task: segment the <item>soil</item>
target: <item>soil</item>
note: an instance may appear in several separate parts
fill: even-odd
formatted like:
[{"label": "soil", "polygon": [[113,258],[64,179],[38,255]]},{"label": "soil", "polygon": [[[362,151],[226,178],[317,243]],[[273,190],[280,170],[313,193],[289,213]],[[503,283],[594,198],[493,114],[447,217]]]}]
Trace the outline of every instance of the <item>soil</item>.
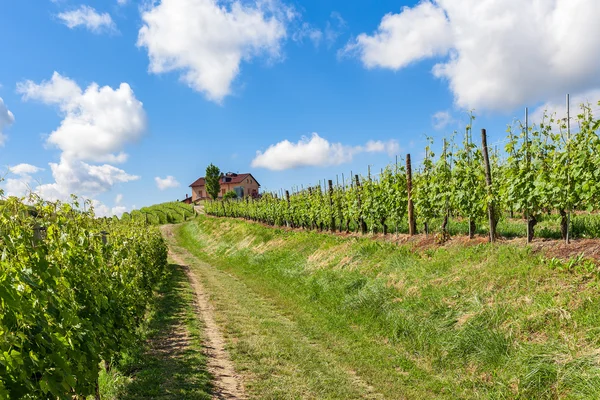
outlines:
[{"label": "soil", "polygon": [[188,277],[196,294],[196,298],[199,317],[204,321],[204,333],[205,341],[204,346],[207,357],[207,368],[213,377],[214,393],[214,399],[244,399],[245,397],[241,377],[236,373],[228,353],[225,348],[225,341],[214,319],[214,310],[211,305],[203,287],[195,275],[177,254],[170,253],[171,258],[178,264],[184,267]]},{"label": "soil", "polygon": [[[214,309],[211,304],[203,286],[194,273],[190,269],[180,255],[170,251],[169,255],[174,262],[183,267],[184,267],[189,280],[195,292],[198,317],[204,322],[204,342],[203,346],[207,357],[207,368],[213,378],[212,384],[214,385],[213,394],[213,399],[244,399],[246,398],[241,376],[236,373],[229,355],[226,349],[226,343],[216,322],[214,316]],[[165,235],[172,236],[172,226],[164,226],[163,228]]]}]

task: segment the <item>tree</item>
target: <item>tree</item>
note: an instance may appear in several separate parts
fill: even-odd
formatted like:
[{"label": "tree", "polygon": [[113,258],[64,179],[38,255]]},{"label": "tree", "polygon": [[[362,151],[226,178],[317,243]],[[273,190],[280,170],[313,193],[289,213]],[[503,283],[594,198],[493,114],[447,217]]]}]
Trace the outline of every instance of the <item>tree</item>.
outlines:
[{"label": "tree", "polygon": [[207,193],[215,200],[216,200],[219,194],[220,190],[220,179],[221,173],[219,168],[211,163],[206,169],[206,173],[205,180]]},{"label": "tree", "polygon": [[223,200],[237,199],[237,194],[235,191],[231,190],[231,191],[226,192],[223,197]]}]

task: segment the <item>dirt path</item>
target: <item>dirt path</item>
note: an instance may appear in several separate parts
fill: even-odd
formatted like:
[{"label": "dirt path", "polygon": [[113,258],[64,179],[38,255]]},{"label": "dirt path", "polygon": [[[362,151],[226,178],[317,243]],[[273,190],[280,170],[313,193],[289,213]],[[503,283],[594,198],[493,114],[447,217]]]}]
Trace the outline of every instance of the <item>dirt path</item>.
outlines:
[{"label": "dirt path", "polygon": [[[205,327],[204,335],[206,340],[204,344],[205,353],[207,357],[207,367],[213,378],[214,391],[213,398],[218,399],[246,399],[241,378],[235,371],[233,364],[225,347],[225,341],[214,318],[214,311],[204,288],[195,275],[186,264],[181,256],[169,250],[169,257],[176,263],[183,266],[195,292],[198,312],[198,316],[203,320]],[[173,235],[171,226],[164,226],[163,231],[168,237]]]}]

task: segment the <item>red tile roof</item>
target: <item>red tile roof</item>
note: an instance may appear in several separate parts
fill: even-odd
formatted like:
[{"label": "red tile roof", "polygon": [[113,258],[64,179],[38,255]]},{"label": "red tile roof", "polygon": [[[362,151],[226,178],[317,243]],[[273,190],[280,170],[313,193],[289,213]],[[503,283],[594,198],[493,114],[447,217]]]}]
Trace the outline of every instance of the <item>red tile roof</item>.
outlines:
[{"label": "red tile roof", "polygon": [[[258,182],[250,173],[236,174],[230,173],[221,176],[221,183],[237,184],[241,183],[250,176],[260,187],[260,185]],[[205,186],[205,178],[201,177],[191,184],[190,187],[194,187]],[[229,178],[232,180],[225,182],[223,179]]]}]

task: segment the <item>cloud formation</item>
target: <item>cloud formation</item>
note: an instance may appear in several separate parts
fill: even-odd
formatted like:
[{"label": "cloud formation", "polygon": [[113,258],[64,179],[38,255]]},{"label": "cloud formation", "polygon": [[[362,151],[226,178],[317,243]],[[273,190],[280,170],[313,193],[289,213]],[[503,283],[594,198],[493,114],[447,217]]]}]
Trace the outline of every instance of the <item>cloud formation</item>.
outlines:
[{"label": "cloud formation", "polygon": [[4,146],[7,136],[3,133],[4,129],[13,124],[15,120],[13,113],[7,108],[2,98],[0,98],[0,147]]},{"label": "cloud formation", "polygon": [[14,174],[17,175],[21,176],[34,174],[43,170],[43,169],[30,164],[24,163],[22,163],[17,165],[9,167],[9,171]]},{"label": "cloud formation", "polygon": [[37,100],[50,105],[57,104],[65,117],[58,128],[50,134],[47,143],[61,149],[65,158],[101,162],[124,162],[128,156],[121,151],[126,144],[133,143],[140,139],[146,129],[146,116],[141,102],[137,100],[130,86],[126,83],[122,83],[117,90],[107,86],[101,87],[94,82],[84,91],[72,80],[54,72],[51,80],[36,84],[30,80],[17,84],[17,91],[22,94],[25,100]]},{"label": "cloud formation", "polygon": [[432,124],[435,130],[440,130],[444,128],[454,121],[452,115],[447,111],[440,111],[435,113],[432,117]]},{"label": "cloud formation", "polygon": [[285,140],[270,146],[265,152],[257,151],[256,156],[251,162],[251,166],[257,168],[265,168],[271,170],[278,171],[302,167],[316,166],[319,167],[337,165],[352,161],[353,157],[360,153],[364,153],[387,152],[390,156],[399,152],[399,145],[397,141],[391,140],[387,142],[377,141],[369,141],[363,146],[348,146],[341,143],[331,143],[314,132],[310,138],[304,136],[296,143]]},{"label": "cloud formation", "polygon": [[[146,117],[142,103],[136,98],[128,83],[122,83],[116,90],[108,86],[101,87],[93,82],[86,90],[82,90],[76,82],[55,72],[50,80],[36,84],[30,80],[17,84],[17,91],[22,94],[25,100],[37,100],[49,105],[57,105],[64,118],[57,129],[48,136],[47,143],[61,150],[59,163],[49,163],[55,183],[39,185],[35,190],[46,200],[67,200],[71,194],[92,197],[109,190],[115,185],[139,179],[139,176],[129,174],[123,170],[107,163],[120,163],[126,160],[127,154],[123,151],[126,145],[135,142],[140,139],[146,129]],[[91,163],[105,163],[98,166]]]},{"label": "cloud formation", "polygon": [[155,181],[158,188],[158,189],[162,191],[167,189],[179,187],[180,183],[172,176],[168,176],[165,178],[155,177]]},{"label": "cloud formation", "polygon": [[280,6],[277,1],[227,2],[215,0],[163,0],[159,3],[152,3],[142,14],[143,25],[139,32],[137,46],[146,48],[150,59],[149,72],[158,74],[176,71],[181,73],[180,79],[193,89],[204,94],[209,100],[220,102],[231,93],[231,84],[240,73],[240,63],[265,55],[273,59],[280,57],[281,42],[286,38],[286,21],[294,17],[293,12]]},{"label": "cloud formation", "polygon": [[397,70],[419,60],[447,53],[452,44],[452,31],[443,9],[425,0],[414,8],[404,7],[400,14],[388,14],[383,17],[378,29],[373,35],[361,34],[356,38],[355,42],[347,45],[346,52],[357,51],[366,68],[382,67]]},{"label": "cloud formation", "polygon": [[[9,174],[7,178],[4,182],[3,188],[5,196],[14,196],[21,197],[27,195],[32,189],[33,179],[32,175],[43,170],[43,169],[30,164],[22,163],[17,165],[8,167]],[[10,174],[17,175],[17,178],[11,177]]]},{"label": "cloud formation", "polygon": [[[570,112],[572,124],[578,114],[582,111],[580,107],[583,104],[587,106],[589,105],[593,114],[596,118],[600,117],[600,106],[597,101],[600,101],[600,89],[594,89],[570,97]],[[531,122],[538,123],[543,119],[544,113],[545,111],[547,115],[556,115],[557,118],[561,119],[566,118],[567,114],[566,100],[566,96],[554,98],[538,107],[531,113]],[[574,129],[577,127],[573,126],[571,127]]]},{"label": "cloud formation", "polygon": [[[63,24],[71,29],[82,26],[92,32],[97,34],[105,32],[115,32],[117,28],[109,13],[99,13],[92,7],[85,5],[81,5],[79,8],[61,13],[57,15]],[[126,4],[120,0],[119,0],[119,4]]]},{"label": "cloud formation", "polygon": [[355,52],[367,68],[379,67],[397,70],[425,58],[445,57],[445,60],[436,64],[432,71],[435,76],[448,81],[458,106],[469,109],[510,110],[525,104],[535,104],[568,92],[577,93],[600,87],[600,26],[597,22],[600,18],[600,3],[596,0],[562,0],[527,2],[519,0],[426,0],[411,8],[405,6],[400,13],[384,16],[378,29],[372,34],[363,33],[346,47],[346,52]]}]

